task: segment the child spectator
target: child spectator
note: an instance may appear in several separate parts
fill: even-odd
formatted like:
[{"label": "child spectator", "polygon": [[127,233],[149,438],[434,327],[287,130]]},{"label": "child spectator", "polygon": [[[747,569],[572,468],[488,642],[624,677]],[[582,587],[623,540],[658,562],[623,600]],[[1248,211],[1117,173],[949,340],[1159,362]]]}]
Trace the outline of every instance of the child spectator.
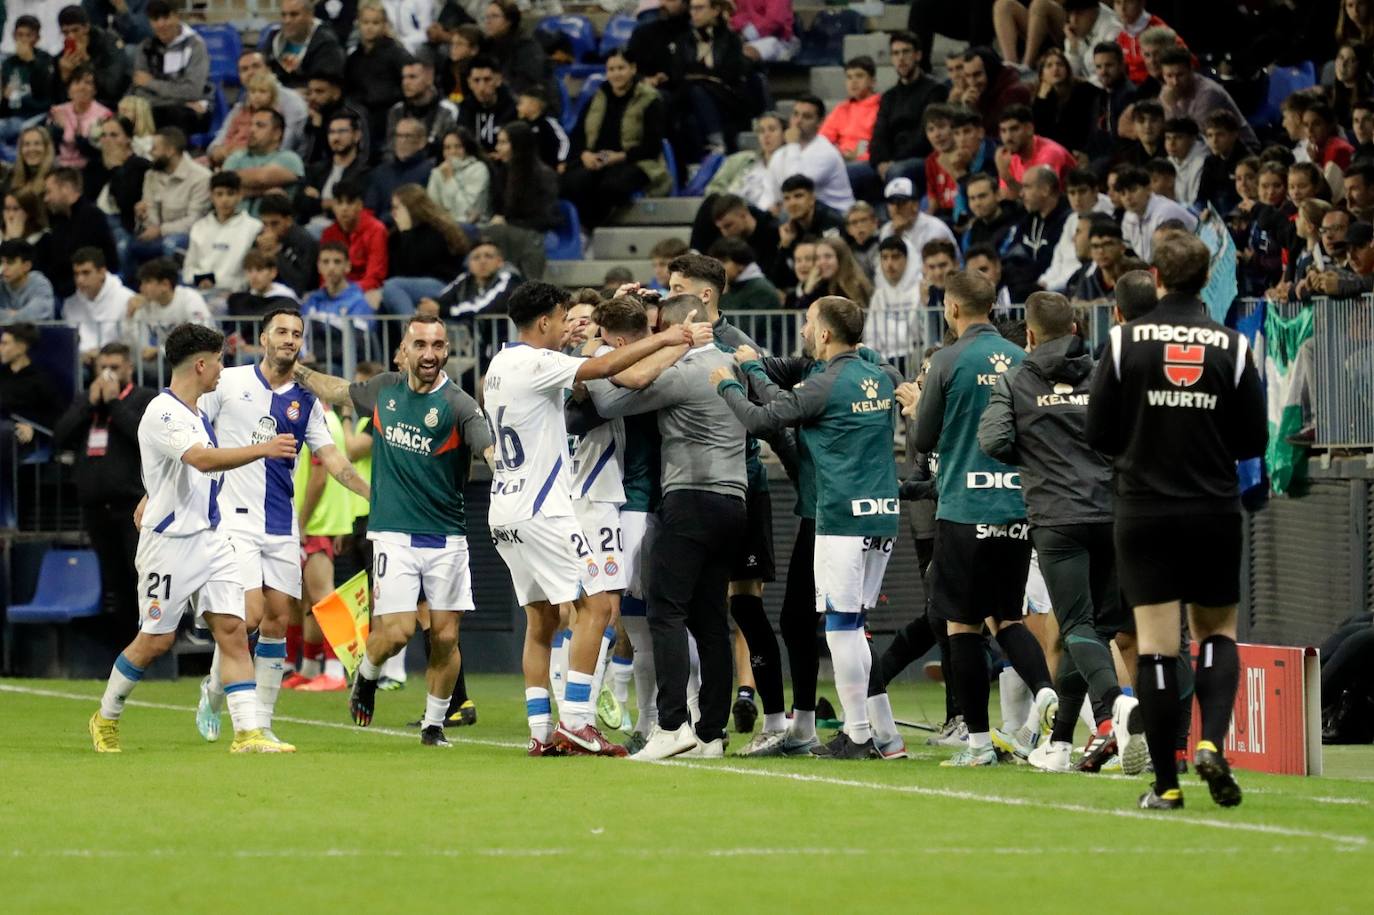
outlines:
[{"label": "child spectator", "polygon": [[348,254],[348,279],[369,295],[369,303],[381,304],[382,286],[388,272],[387,228],[363,204],[364,191],[360,184],[350,178],[338,182],[334,188],[334,222],[325,229],[321,237],[321,246],[332,242],[341,243]]},{"label": "child spectator", "polygon": [[34,247],[20,238],[0,242],[0,326],[20,321],[32,322],[52,320],[55,316],[55,303],[52,285],[42,273],[34,271]]},{"label": "child spectator", "polygon": [[503,314],[511,292],[523,281],[518,272],[506,263],[501,248],[493,242],[483,239],[474,246],[468,256],[467,269],[434,297],[421,299],[417,307],[417,313],[435,314],[446,319],[467,318],[480,313]]},{"label": "child spectator", "polygon": [[678,238],[668,237],[660,240],[650,249],[650,258],[653,265],[654,277],[649,288],[665,292],[669,290],[669,266],[673,260],[682,255],[689,253],[690,249],[687,243]]},{"label": "child spectator", "polygon": [[737,238],[721,238],[714,243],[708,253],[724,265],[728,286],[721,297],[720,306],[723,310],[777,309],[782,301],[780,293],[765,276],[755,261],[754,253],[747,243]]},{"label": "child spectator", "polygon": [[878,243],[879,266],[869,307],[864,339],[869,346],[888,359],[898,358],[921,349],[921,321],[911,322],[911,309],[920,302],[922,271],[922,264],[910,255],[906,242],[898,236],[891,236]]},{"label": "child spectator", "polygon": [[21,15],[15,21],[13,31],[15,50],[0,65],[0,84],[3,88],[3,94],[0,98],[0,143],[8,145],[13,144],[23,129],[41,120],[56,102],[58,97],[54,61],[51,55],[36,47],[40,32],[39,21],[32,15]]},{"label": "child spectator", "polygon": [[373,310],[360,287],[349,279],[351,271],[348,248],[342,241],[325,241],[321,246],[317,266],[323,285],[309,294],[302,305],[301,312],[307,323],[306,341],[309,360],[328,364],[331,368],[341,364],[343,351],[343,335],[348,332],[353,335],[357,353],[361,354],[368,326],[366,319],[372,316]]},{"label": "child spectator", "polygon": [[223,312],[229,294],[243,290],[247,284],[242,269],[243,259],[253,246],[263,224],[259,220],[238,209],[242,199],[242,184],[236,172],[224,171],[213,175],[210,182],[212,210],[192,225],[182,271],[183,282],[209,296],[215,312]]},{"label": "child spectator", "polygon": [[518,117],[529,125],[534,136],[540,159],[551,168],[559,171],[568,158],[571,143],[568,136],[557,119],[548,113],[548,101],[540,85],[528,85],[516,95],[516,112]]}]

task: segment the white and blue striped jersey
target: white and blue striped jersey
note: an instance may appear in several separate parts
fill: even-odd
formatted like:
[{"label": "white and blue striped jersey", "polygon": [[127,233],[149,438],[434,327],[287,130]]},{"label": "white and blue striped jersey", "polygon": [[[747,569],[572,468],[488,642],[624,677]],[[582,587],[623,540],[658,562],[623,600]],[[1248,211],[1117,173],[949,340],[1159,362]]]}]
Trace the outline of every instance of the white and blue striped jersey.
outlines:
[{"label": "white and blue striped jersey", "polygon": [[[312,392],[292,381],[274,390],[270,387],[258,364],[223,369],[217,389],[200,397],[199,406],[209,418],[223,447],[242,447],[265,442],[277,434],[288,433],[296,438],[298,452],[303,443],[314,453],[333,444],[320,403]],[[296,536],[297,528],[294,494],[295,459],[272,458],[253,462],[225,473],[221,500],[226,529],[251,535]]]},{"label": "white and blue striped jersey", "polygon": [[[571,493],[574,500],[622,505],[626,500],[623,483],[623,461],[626,444],[623,418],[616,418],[605,422],[581,436],[570,436],[569,448],[572,453]],[[597,356],[611,351],[611,347],[603,346],[597,350]]]},{"label": "white and blue striped jersey", "polygon": [[182,461],[182,455],[195,445],[213,447],[217,445],[215,434],[207,417],[180,400],[165,388],[148,404],[138,427],[142,479],[147,498],[140,529],[171,537],[186,537],[217,527],[220,521],[217,498],[221,474],[205,474]]},{"label": "white and blue striped jersey", "polygon": [[484,407],[495,449],[495,462],[489,510],[489,525],[496,527],[513,524],[542,514],[548,517],[572,516],[571,465],[564,409],[564,391],[572,386],[583,360],[554,350],[537,349],[523,343],[510,343],[497,353],[487,368],[484,385]]}]

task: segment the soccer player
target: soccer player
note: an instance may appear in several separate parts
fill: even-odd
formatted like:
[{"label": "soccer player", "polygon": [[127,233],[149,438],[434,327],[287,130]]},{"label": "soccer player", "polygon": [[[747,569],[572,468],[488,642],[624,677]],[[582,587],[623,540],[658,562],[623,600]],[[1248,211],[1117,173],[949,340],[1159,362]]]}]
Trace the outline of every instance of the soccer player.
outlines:
[{"label": "soccer player", "polygon": [[996,299],[996,289],[980,275],[964,270],[950,275],[945,288],[945,317],[958,340],[934,353],[924,387],[904,383],[896,392],[906,416],[915,414],[914,445],[921,452],[939,452],[937,527],[931,571],[932,606],[948,626],[952,683],[969,732],[968,744],[942,766],[984,766],[997,764],[997,751],[1015,752],[1010,736],[990,730],[988,719],[989,678],[981,630],[985,619],[990,620],[998,642],[1035,697],[1034,712],[1040,731],[1048,732],[1058,705],[1042,649],[1021,620],[1022,598],[1029,567],[1030,545],[1018,473],[1015,469],[985,456],[978,447],[977,427],[991,390],[1003,372],[1022,361],[1025,351],[1001,336],[988,318]]},{"label": "soccer player", "polygon": [[1114,537],[1122,591],[1134,610],[1137,631],[1139,708],[1154,769],[1154,785],[1138,799],[1142,809],[1182,809],[1174,752],[1179,713],[1177,673],[1179,604],[1186,604],[1192,636],[1200,643],[1195,683],[1203,736],[1196,746],[1195,766],[1219,806],[1239,805],[1242,793],[1220,749],[1229,728],[1239,675],[1236,629],[1242,543],[1241,508],[1235,462],[1262,454],[1267,444],[1264,393],[1244,336],[1211,320],[1199,295],[1208,278],[1210,259],[1207,247],[1193,235],[1164,239],[1151,260],[1165,294],[1154,311],[1110,330],[1108,350],[1093,378],[1086,429],[1088,443],[1114,458]]},{"label": "soccer player", "polygon": [[121,752],[119,723],[126,701],[150,664],[172,647],[179,624],[193,598],[220,651],[228,705],[235,733],[230,752],[290,752],[293,748],[266,735],[259,727],[253,664],[248,653],[243,590],[233,548],[219,528],[219,474],[263,459],[294,459],[297,445],[294,435],[276,433],[244,447],[220,448],[208,418],[196,406],[200,397],[214,390],[221,379],[223,334],[202,326],[182,323],[168,334],[164,352],[173,372],[169,386],[148,404],[138,428],[142,475],[148,492],[134,516],[141,533],[136,555],[140,632],[115,660],[100,706],[88,723],[97,752]]},{"label": "soccer player", "polygon": [[[731,616],[748,644],[751,670],[764,711],[764,731],[778,732],[786,726],[781,656],[776,635],[763,607],[763,585],[775,579],[771,500],[767,474],[760,457],[760,443],[752,436],[746,440],[746,466],[748,480],[746,534],[732,571],[728,593]],[[692,295],[701,299],[716,342],[732,352],[745,345],[759,352],[757,344],[722,315],[718,306],[726,283],[725,266],[716,259],[696,254],[686,254],[674,259],[669,266],[669,284],[672,295]],[[751,732],[758,713],[748,693],[742,690],[732,710],[737,732]],[[782,451],[785,446],[777,444],[775,450]]]},{"label": "soccer player", "polygon": [[461,661],[457,648],[460,614],[474,609],[466,534],[465,489],[473,453],[486,455],[492,444],[487,425],[475,401],[448,378],[442,368],[449,357],[446,325],[434,316],[415,315],[408,321],[401,345],[405,354],[406,372],[383,372],[360,384],[322,374],[298,364],[295,377],[325,401],[336,404],[350,400],[360,415],[372,414],[372,481],[368,538],[373,544],[373,624],[350,696],[350,712],[355,723],[366,728],[372,721],[382,663],[405,648],[416,629],[421,587],[429,603],[430,649],[426,674],[427,698],[420,738],[422,746],[450,747],[443,728]]},{"label": "soccer player", "polygon": [[[593,574],[595,544],[589,544],[573,513],[570,462],[564,411],[564,391],[578,383],[614,375],[668,347],[690,345],[693,327],[683,324],[600,356],[584,360],[557,351],[565,331],[567,295],[552,284],[533,282],[520,286],[511,296],[507,312],[517,329],[518,341],[505,346],[488,366],[484,384],[484,401],[495,451],[489,525],[498,550],[510,571],[518,600],[526,607],[528,621],[523,658],[526,687],[526,707],[531,733],[527,751],[531,757],[569,753],[624,757],[626,749],[607,740],[595,726],[590,690],[601,641],[611,617],[611,600]],[[572,603],[576,610],[564,695],[556,728],[552,724],[547,680],[552,639],[559,623],[558,604]]]},{"label": "soccer player", "polygon": [[[293,477],[296,455],[288,459],[262,461],[225,473],[223,480],[224,529],[232,542],[243,580],[248,628],[258,633],[254,665],[260,727],[272,736],[272,719],[285,667],[287,630],[294,602],[300,599],[302,575]],[[304,335],[304,320],[295,309],[277,309],[265,315],[259,340],[264,354],[260,363],[225,369],[217,389],[202,396],[199,405],[227,447],[242,447],[284,432],[293,435],[299,444],[307,444],[335,480],[362,496],[369,488],[330,437],[322,406],[311,392],[301,387],[292,376]],[[202,737],[211,742],[218,738],[224,682],[219,651],[203,684],[195,722]]]},{"label": "soccer player", "polygon": [[[882,736],[884,748],[877,748],[866,700],[873,658],[864,632],[866,611],[875,606],[898,526],[899,508],[896,469],[891,447],[894,379],[858,353],[865,317],[858,304],[840,297],[822,297],[809,308],[804,335],[821,368],[788,391],[777,391],[762,407],[751,403],[735,374],[728,367],[715,370],[710,379],[744,426],[756,436],[798,425],[801,448],[812,463],[816,489],[815,610],[824,615],[826,636],[834,665],[836,688],[843,707],[845,726],[832,742],[812,753],[842,760],[907,755],[894,723]],[[748,370],[763,372],[752,350],[742,349],[735,356]]]},{"label": "soccer player", "polygon": [[1112,542],[1111,465],[1084,440],[1093,358],[1083,340],[1075,334],[1073,307],[1062,294],[1038,291],[1027,298],[1026,315],[1029,353],[1022,365],[1006,370],[995,385],[979,426],[979,444],[986,455],[1020,469],[1032,540],[1064,648],[1055,687],[1061,701],[1050,738],[1029,753],[1031,765],[1055,771],[1070,770],[1071,740],[1084,694],[1091,698],[1097,735],[1115,735],[1115,741],[1094,741],[1085,755],[1085,767],[1100,767],[1114,749],[1121,755],[1123,771],[1132,776],[1143,771],[1147,754],[1136,699],[1124,695],[1118,685],[1109,642],[1115,636],[1120,605]]}]

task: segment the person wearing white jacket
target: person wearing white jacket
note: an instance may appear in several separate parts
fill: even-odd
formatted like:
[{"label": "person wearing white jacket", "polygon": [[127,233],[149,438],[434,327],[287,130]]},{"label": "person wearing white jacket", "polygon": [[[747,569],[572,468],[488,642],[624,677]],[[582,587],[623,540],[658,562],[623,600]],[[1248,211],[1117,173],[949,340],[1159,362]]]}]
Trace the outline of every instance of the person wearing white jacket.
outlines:
[{"label": "person wearing white jacket", "polygon": [[1065,179],[1066,196],[1073,210],[1066,219],[1062,233],[1054,250],[1050,266],[1039,278],[1039,286],[1044,290],[1065,293],[1069,281],[1082,265],[1074,240],[1077,227],[1080,221],[1088,218],[1094,213],[1112,214],[1113,208],[1110,198],[1098,191],[1096,174],[1087,169],[1073,169]]},{"label": "person wearing white jacket", "polygon": [[462,129],[450,130],[443,138],[443,162],[431,172],[426,189],[428,195],[456,222],[474,224],[484,222],[489,218],[491,209],[490,196],[491,175],[489,167],[477,154],[478,149],[472,136]]},{"label": "person wearing white jacket", "polygon": [[158,258],[143,264],[138,271],[139,293],[130,298],[127,305],[128,314],[124,326],[124,339],[136,356],[147,362],[156,359],[168,333],[180,323],[194,323],[213,328],[215,324],[205,299],[193,288],[178,285],[178,268],[171,258]]},{"label": "person wearing white jacket", "polygon": [[913,320],[920,299],[921,259],[901,236],[889,236],[878,244],[879,268],[876,272],[873,293],[870,299],[864,337],[866,344],[889,360],[897,360],[922,350],[921,320]]},{"label": "person wearing white jacket", "polygon": [[427,43],[427,33],[429,26],[433,23],[436,4],[431,0],[378,0],[392,27],[394,38],[403,45],[410,54],[416,56]]},{"label": "person wearing white jacket", "polygon": [[222,311],[228,295],[246,289],[247,281],[243,266],[244,257],[253,247],[263,225],[258,219],[237,209],[242,199],[241,182],[236,172],[224,171],[215,174],[210,181],[212,210],[191,227],[188,246],[182,269],[183,282],[200,290],[207,298],[213,311]]},{"label": "person wearing white jacket", "polygon": [[103,345],[120,339],[122,322],[126,319],[128,302],[134,293],[124,286],[117,274],[108,271],[103,252],[93,247],[84,247],[74,252],[72,259],[75,291],[64,303],[63,315],[66,322],[76,326],[78,331],[78,347],[83,357],[92,359]]},{"label": "person wearing white jacket", "polygon": [[824,102],[813,96],[804,96],[795,102],[785,138],[789,141],[770,158],[767,169],[776,187],[780,188],[785,180],[795,174],[805,175],[814,182],[816,199],[844,214],[855,202],[843,156],[829,140],[819,134],[819,128],[825,113]]}]

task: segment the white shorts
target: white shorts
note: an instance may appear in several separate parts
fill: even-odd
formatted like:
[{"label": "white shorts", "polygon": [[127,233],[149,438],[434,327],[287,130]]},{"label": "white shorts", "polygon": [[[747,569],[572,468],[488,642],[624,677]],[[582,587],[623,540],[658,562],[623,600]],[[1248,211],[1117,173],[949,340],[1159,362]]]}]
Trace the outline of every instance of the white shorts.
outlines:
[{"label": "white shorts", "polygon": [[266,587],[300,599],[302,584],[301,551],[299,538],[287,535],[268,535],[224,528],[224,533],[233,544],[239,565],[241,581],[245,592]]},{"label": "white shorts", "polygon": [[210,612],[245,619],[244,593],[234,546],[224,534],[207,530],[187,537],[168,537],[145,529],[140,534],[135,560],[138,577],[137,592],[141,631],[151,634],[174,633],[188,607],[193,604],[196,619]]},{"label": "white shorts", "polygon": [[647,536],[651,517],[650,513],[621,510],[620,517],[623,551],[623,564],[625,575],[625,589],[627,593],[637,597],[643,597],[645,593],[642,573],[644,556],[642,552]]},{"label": "white shorts", "polygon": [[875,607],[881,592],[882,581],[893,547],[894,538],[828,535],[816,534],[813,565],[817,612],[859,613]]},{"label": "white shorts", "polygon": [[450,536],[443,547],[417,547],[397,541],[406,535],[379,534],[368,536],[373,542],[373,616],[416,611],[422,588],[431,610],[468,612],[475,609],[472,592],[468,547],[466,537]]},{"label": "white shorts", "polygon": [[575,500],[573,504],[574,512],[594,561],[599,569],[600,591],[622,591],[627,587],[628,577],[624,559],[623,528],[619,506],[613,503]]},{"label": "white shorts", "polygon": [[492,527],[491,533],[498,552],[509,569],[518,601],[524,606],[543,601],[556,605],[574,601],[583,595],[602,592],[601,572],[575,516],[538,516],[503,527]]},{"label": "white shorts", "polygon": [[1025,590],[1025,597],[1023,607],[1023,616],[1033,613],[1043,615],[1051,613],[1053,609],[1046,585],[1039,567],[1037,553],[1032,550],[1027,580]]}]

